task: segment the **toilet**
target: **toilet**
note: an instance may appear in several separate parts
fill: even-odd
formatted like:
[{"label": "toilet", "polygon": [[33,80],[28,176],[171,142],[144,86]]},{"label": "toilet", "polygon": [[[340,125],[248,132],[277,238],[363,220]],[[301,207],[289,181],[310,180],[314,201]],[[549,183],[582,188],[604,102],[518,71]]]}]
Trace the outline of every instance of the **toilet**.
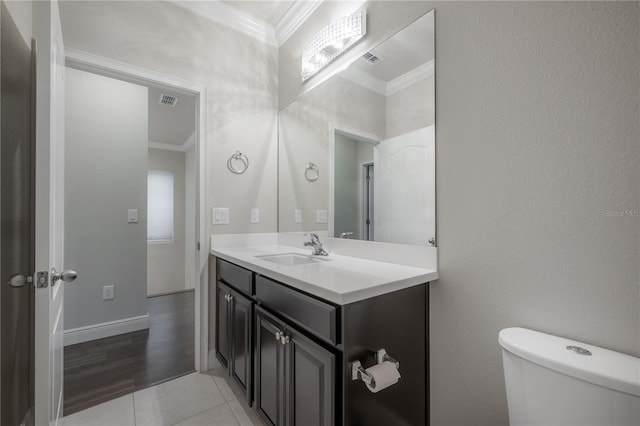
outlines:
[{"label": "toilet", "polygon": [[625,426],[640,425],[640,359],[595,346],[523,328],[508,328],[500,331],[499,338],[502,351],[510,425],[570,425]]}]

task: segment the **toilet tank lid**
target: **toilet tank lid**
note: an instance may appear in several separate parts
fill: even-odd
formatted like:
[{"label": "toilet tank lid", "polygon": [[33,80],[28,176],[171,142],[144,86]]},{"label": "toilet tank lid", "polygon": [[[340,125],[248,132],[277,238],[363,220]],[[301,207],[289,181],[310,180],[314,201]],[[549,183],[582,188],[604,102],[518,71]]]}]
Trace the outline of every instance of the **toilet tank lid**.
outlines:
[{"label": "toilet tank lid", "polygon": [[[504,349],[531,362],[561,373],[589,382],[640,397],[640,358],[627,355],[592,345],[522,328],[508,328],[500,331],[499,336],[499,342]],[[589,350],[593,355],[581,355],[567,349],[567,346],[576,346]]]}]

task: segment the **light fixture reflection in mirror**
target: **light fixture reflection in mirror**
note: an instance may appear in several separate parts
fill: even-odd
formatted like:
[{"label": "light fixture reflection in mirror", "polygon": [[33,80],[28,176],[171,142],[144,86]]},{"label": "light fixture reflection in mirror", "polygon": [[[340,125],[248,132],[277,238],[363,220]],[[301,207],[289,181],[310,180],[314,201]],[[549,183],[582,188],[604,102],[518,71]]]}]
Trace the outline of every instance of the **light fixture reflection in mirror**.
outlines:
[{"label": "light fixture reflection in mirror", "polygon": [[[407,26],[331,77],[290,104],[279,113],[279,232],[311,232],[327,236],[426,246],[435,235],[435,101],[434,12],[430,11]],[[306,164],[311,157],[322,172],[312,186],[306,182],[301,164]],[[327,221],[318,220],[318,211],[328,211]]]},{"label": "light fixture reflection in mirror", "polygon": [[305,81],[314,75],[340,55],[350,48],[366,34],[366,13],[364,9],[360,9],[351,14],[340,18],[330,23],[309,39],[305,45],[302,56],[302,69],[301,73],[302,81]]}]

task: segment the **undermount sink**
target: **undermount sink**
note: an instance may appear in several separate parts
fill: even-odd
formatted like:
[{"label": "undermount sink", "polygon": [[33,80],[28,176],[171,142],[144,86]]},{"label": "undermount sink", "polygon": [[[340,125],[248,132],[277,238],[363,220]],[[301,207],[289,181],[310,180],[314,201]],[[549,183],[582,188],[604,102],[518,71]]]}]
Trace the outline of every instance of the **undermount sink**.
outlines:
[{"label": "undermount sink", "polygon": [[323,260],[306,255],[302,255],[297,253],[285,253],[281,254],[261,255],[255,257],[263,260],[278,264],[283,265],[293,266],[306,264],[319,262],[323,261]]}]

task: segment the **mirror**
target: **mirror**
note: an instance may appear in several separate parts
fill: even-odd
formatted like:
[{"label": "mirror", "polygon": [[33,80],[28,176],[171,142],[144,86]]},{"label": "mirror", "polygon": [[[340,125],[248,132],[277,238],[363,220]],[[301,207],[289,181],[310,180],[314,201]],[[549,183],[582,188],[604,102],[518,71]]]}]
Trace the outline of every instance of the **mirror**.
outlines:
[{"label": "mirror", "polygon": [[336,74],[283,109],[279,115],[279,232],[313,232],[326,236],[429,246],[429,240],[435,237],[435,153],[434,14],[432,10],[351,63],[347,68]]}]

